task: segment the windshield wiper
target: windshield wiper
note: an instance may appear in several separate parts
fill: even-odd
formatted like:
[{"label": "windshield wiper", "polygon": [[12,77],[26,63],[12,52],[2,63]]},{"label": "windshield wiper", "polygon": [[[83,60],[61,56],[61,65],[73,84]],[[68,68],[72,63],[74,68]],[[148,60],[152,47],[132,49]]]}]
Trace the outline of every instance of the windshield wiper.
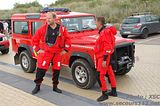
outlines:
[{"label": "windshield wiper", "polygon": [[89,26],[81,28],[84,29],[94,30],[94,28],[92,28]]},{"label": "windshield wiper", "polygon": [[76,29],[70,29],[67,31],[72,32],[80,32],[80,30]]}]

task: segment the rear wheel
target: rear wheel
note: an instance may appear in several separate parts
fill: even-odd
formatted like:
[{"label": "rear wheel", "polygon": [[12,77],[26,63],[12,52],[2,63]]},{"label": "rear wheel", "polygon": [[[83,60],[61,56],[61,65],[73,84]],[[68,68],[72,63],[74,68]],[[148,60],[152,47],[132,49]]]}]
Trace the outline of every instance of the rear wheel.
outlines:
[{"label": "rear wheel", "polygon": [[19,59],[21,66],[24,71],[24,72],[31,73],[35,71],[36,67],[36,60],[29,56],[29,52],[28,54],[27,50],[25,50],[21,52],[20,55]]},{"label": "rear wheel", "polygon": [[95,74],[94,72],[95,70],[91,68],[91,67],[87,61],[83,59],[78,59],[74,61],[71,67],[72,72],[72,76],[74,81],[78,87],[86,89],[88,89],[94,86],[96,82]]},{"label": "rear wheel", "polygon": [[128,35],[120,35],[124,38],[128,38]]},{"label": "rear wheel", "polygon": [[3,54],[7,54],[9,52],[9,48],[1,51],[2,53]]},{"label": "rear wheel", "polygon": [[142,33],[141,38],[146,39],[147,38],[149,33],[148,29],[144,29]]}]

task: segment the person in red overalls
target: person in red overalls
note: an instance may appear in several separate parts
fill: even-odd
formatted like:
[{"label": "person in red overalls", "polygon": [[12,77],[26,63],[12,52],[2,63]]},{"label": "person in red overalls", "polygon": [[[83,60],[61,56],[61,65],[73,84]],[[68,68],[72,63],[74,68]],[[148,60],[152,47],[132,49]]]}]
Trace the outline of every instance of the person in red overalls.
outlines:
[{"label": "person in red overalls", "polygon": [[[113,96],[117,96],[116,87],[116,82],[114,74],[112,67],[110,63],[111,55],[113,54],[115,45],[115,41],[116,29],[114,26],[105,26],[105,18],[103,17],[98,17],[97,20],[97,26],[99,30],[99,37],[96,42],[95,48],[95,52],[97,64],[97,68],[96,77],[98,82],[100,86],[102,91],[102,95],[96,100],[99,101],[103,101],[107,99],[108,99],[108,95]],[[111,84],[112,90],[108,94],[107,89],[108,91],[105,78],[106,74],[108,76]]]},{"label": "person in red overalls", "polygon": [[[62,93],[62,92],[57,86],[59,82],[58,80],[60,72],[61,61],[62,55],[66,54],[70,49],[71,47],[71,42],[69,36],[68,38],[68,33],[65,27],[64,27],[60,25],[55,22],[56,16],[56,14],[52,12],[48,12],[47,14],[46,12],[46,21],[47,23],[38,29],[32,39],[32,42],[33,50],[37,52],[37,62],[36,77],[34,81],[36,83],[36,87],[33,89],[32,94],[35,94],[39,92],[40,90],[40,86],[43,80],[43,78],[50,65],[51,62],[52,64],[52,70],[53,76],[52,74],[53,87],[53,91],[57,92],[58,93]],[[35,55],[36,57],[36,54]]]}]

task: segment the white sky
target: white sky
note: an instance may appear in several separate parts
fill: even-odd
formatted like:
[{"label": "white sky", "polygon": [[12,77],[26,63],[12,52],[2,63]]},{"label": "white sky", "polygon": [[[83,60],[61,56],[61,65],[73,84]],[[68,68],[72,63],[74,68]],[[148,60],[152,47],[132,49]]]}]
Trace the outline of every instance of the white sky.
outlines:
[{"label": "white sky", "polygon": [[21,4],[35,1],[37,1],[43,6],[47,4],[50,4],[55,2],[56,1],[58,0],[0,0],[0,10],[7,9],[12,9],[14,4],[17,3],[23,3]]}]

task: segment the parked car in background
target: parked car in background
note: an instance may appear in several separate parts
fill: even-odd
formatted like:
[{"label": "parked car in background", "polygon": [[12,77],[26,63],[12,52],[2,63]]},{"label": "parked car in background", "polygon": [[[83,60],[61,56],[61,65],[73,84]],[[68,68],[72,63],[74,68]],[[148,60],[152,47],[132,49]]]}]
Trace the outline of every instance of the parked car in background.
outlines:
[{"label": "parked car in background", "polygon": [[9,41],[7,37],[3,34],[0,33],[0,50],[2,54],[7,54],[9,51]]},{"label": "parked car in background", "polygon": [[128,17],[125,19],[123,21],[120,27],[120,33],[123,38],[126,38],[130,35],[138,35],[142,38],[144,39],[148,37],[149,34],[155,33],[160,31],[160,17],[152,14],[150,13],[137,13],[133,15]]}]

